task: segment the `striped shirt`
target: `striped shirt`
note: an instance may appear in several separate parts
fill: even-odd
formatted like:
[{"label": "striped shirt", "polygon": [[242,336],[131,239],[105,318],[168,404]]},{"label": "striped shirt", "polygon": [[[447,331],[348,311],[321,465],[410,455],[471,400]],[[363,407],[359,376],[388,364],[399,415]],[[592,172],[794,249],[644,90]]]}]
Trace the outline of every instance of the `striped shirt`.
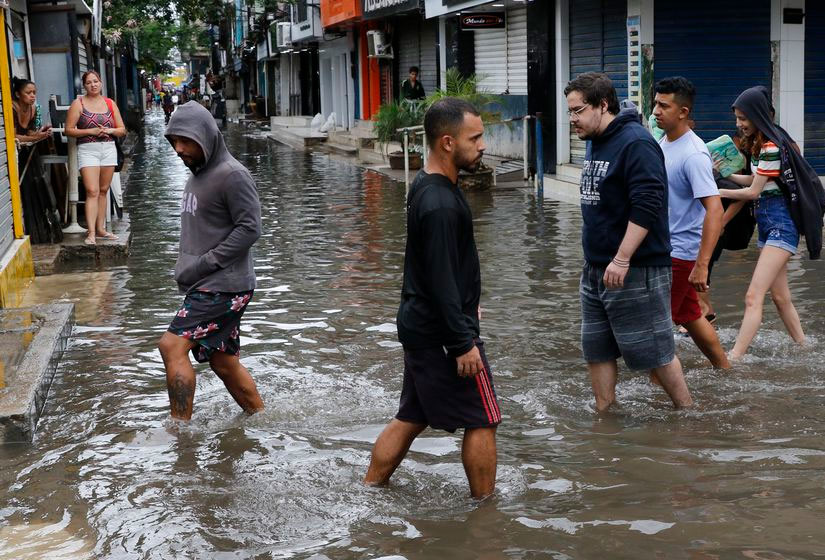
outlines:
[{"label": "striped shirt", "polygon": [[758,157],[751,158],[751,170],[754,175],[762,175],[768,177],[768,179],[763,190],[762,194],[777,194],[782,193],[776,181],[772,180],[779,177],[781,172],[781,165],[779,148],[772,141],[765,141],[760,151]]}]

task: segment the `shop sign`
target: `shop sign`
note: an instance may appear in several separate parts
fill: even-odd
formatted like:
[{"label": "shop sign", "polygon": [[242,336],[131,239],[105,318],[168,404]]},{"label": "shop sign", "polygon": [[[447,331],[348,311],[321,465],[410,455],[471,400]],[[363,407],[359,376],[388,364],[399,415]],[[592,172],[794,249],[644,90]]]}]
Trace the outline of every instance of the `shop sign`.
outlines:
[{"label": "shop sign", "polygon": [[362,0],[362,5],[363,19],[372,19],[419,9],[419,0]]},{"label": "shop sign", "polygon": [[361,0],[321,0],[321,22],[323,27],[327,27],[357,20],[361,15]]},{"label": "shop sign", "polygon": [[459,17],[461,30],[492,29],[505,29],[505,12],[470,12],[468,13],[462,13]]}]

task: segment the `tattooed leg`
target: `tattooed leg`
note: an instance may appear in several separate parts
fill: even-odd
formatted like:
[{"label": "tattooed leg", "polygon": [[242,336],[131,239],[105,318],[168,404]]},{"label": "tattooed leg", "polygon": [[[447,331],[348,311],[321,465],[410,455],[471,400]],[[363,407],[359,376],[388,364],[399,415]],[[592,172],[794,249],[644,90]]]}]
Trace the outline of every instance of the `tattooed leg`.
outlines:
[{"label": "tattooed leg", "polygon": [[193,402],[195,390],[195,372],[189,359],[188,353],[194,345],[192,341],[175,335],[167,331],[162,337],[158,346],[165,365],[169,398],[172,418],[188,420],[192,417]]}]

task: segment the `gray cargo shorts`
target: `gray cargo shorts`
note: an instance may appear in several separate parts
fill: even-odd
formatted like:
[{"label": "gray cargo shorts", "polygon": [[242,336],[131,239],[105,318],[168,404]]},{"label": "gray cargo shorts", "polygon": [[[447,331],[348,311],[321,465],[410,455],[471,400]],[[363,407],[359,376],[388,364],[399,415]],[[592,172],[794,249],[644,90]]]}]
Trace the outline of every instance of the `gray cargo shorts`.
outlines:
[{"label": "gray cargo shorts", "polygon": [[648,370],[668,364],[674,359],[675,351],[670,304],[672,273],[671,266],[644,267],[630,267],[621,289],[606,289],[603,280],[605,268],[584,264],[580,284],[580,297],[582,313],[581,337],[583,356],[588,363],[613,361],[621,356],[629,368],[635,370]]}]

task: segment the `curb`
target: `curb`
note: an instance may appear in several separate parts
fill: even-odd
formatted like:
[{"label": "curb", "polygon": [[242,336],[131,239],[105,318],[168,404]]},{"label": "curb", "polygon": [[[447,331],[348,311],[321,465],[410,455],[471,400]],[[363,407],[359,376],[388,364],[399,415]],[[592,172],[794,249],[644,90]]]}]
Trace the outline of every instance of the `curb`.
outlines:
[{"label": "curb", "polygon": [[24,337],[32,337],[19,366],[9,373],[5,381],[6,388],[0,389],[0,442],[29,442],[33,440],[37,423],[43,413],[49,392],[60,361],[67,347],[74,322],[74,305],[62,303],[36,306],[28,309],[3,310],[4,313],[12,313],[24,316],[23,325],[5,332],[18,332]]}]

